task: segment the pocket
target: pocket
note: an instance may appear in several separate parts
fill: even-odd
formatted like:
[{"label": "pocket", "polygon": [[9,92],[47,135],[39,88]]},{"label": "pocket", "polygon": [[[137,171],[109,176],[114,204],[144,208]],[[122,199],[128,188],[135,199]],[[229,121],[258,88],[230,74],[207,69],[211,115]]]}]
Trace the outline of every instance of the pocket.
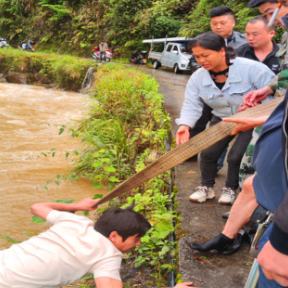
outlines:
[{"label": "pocket", "polygon": [[200,96],[203,100],[204,102],[215,101],[213,100],[219,97],[223,97],[223,94],[219,91],[220,92],[213,90],[215,89],[202,89],[199,94],[200,94]]},{"label": "pocket", "polygon": [[252,91],[250,83],[246,83],[242,84],[236,83],[238,84],[231,85],[229,89],[229,95],[234,96],[245,96],[248,92]]}]

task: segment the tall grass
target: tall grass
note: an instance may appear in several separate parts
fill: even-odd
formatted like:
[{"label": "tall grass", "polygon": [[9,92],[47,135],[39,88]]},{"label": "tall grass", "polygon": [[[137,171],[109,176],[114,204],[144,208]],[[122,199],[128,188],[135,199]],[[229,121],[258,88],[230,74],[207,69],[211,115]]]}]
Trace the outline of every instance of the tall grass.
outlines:
[{"label": "tall grass", "polygon": [[88,178],[99,188],[102,184],[107,185],[111,188],[118,182],[126,179],[135,173],[138,157],[147,149],[158,149],[162,147],[163,143],[163,135],[164,123],[168,123],[168,117],[163,113],[162,106],[163,99],[162,95],[158,94],[158,83],[148,75],[145,74],[136,69],[114,64],[108,64],[100,67],[95,75],[96,81],[91,94],[94,100],[90,104],[89,117],[85,117],[81,122],[81,125],[76,134],[81,137],[86,145],[81,156],[76,162],[76,167],[68,177],[81,177]]}]

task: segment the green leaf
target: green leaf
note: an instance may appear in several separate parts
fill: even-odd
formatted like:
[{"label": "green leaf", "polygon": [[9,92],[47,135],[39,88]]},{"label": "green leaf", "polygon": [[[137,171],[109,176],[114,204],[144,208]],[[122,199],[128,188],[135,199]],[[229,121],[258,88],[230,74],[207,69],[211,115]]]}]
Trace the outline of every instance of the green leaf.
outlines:
[{"label": "green leaf", "polygon": [[60,135],[64,132],[65,128],[64,129],[63,127],[59,129],[59,134],[57,135]]},{"label": "green leaf", "polygon": [[48,187],[46,186],[44,186],[44,190],[45,188],[48,192]]},{"label": "green leaf", "polygon": [[36,215],[32,217],[32,223],[44,223],[47,221],[43,219],[38,216],[37,217]]},{"label": "green leaf", "polygon": [[80,211],[83,215],[88,216],[89,216],[89,211]]},{"label": "green leaf", "polygon": [[103,183],[100,183],[96,182],[93,186],[94,189],[98,189],[103,187]]},{"label": "green leaf", "polygon": [[69,204],[75,202],[75,200],[71,199],[57,199],[59,200],[55,200],[51,202],[64,203]]},{"label": "green leaf", "polygon": [[54,181],[52,180],[47,180],[46,183],[48,184]]},{"label": "green leaf", "polygon": [[111,182],[119,182],[121,181],[117,178],[118,177],[112,176],[108,178]]},{"label": "green leaf", "polygon": [[98,168],[97,167],[99,166],[103,163],[99,161],[94,163],[93,162],[92,167]]},{"label": "green leaf", "polygon": [[46,158],[47,156],[47,154],[43,152],[40,153],[45,156]]},{"label": "green leaf", "polygon": [[110,172],[116,172],[116,170],[113,166],[109,166],[109,167],[104,168],[105,171]]},{"label": "green leaf", "polygon": [[103,194],[95,194],[93,198],[91,199],[99,199],[103,198]]},{"label": "green leaf", "polygon": [[53,181],[59,186],[60,185],[59,181],[55,180],[57,181]]},{"label": "green leaf", "polygon": [[101,162],[110,163],[110,158],[103,158],[102,157]]},{"label": "green leaf", "polygon": [[58,173],[56,177],[59,179],[61,178],[61,175],[59,174]]}]

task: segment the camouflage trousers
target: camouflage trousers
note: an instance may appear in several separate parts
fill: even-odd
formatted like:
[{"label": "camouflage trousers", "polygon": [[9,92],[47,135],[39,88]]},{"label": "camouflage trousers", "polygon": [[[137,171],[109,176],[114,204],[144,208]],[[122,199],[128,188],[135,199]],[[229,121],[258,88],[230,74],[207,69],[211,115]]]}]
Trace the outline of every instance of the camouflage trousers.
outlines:
[{"label": "camouflage trousers", "polygon": [[254,149],[256,143],[259,137],[259,136],[262,126],[257,126],[259,127],[255,127],[253,131],[252,138],[246,150],[242,159],[239,171],[239,185],[241,189],[242,189],[244,181],[250,176],[254,174],[255,173],[255,169],[252,167],[251,162]]}]

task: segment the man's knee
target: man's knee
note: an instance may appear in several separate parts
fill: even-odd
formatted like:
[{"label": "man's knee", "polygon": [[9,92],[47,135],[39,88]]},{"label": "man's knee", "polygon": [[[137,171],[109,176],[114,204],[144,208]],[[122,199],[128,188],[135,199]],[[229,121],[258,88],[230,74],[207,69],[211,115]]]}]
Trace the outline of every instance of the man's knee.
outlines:
[{"label": "man's knee", "polygon": [[243,188],[241,192],[241,193],[243,196],[246,195],[251,197],[251,196],[255,197],[255,195],[253,185],[253,180],[255,175],[253,175],[249,177],[244,181],[243,186]]}]

